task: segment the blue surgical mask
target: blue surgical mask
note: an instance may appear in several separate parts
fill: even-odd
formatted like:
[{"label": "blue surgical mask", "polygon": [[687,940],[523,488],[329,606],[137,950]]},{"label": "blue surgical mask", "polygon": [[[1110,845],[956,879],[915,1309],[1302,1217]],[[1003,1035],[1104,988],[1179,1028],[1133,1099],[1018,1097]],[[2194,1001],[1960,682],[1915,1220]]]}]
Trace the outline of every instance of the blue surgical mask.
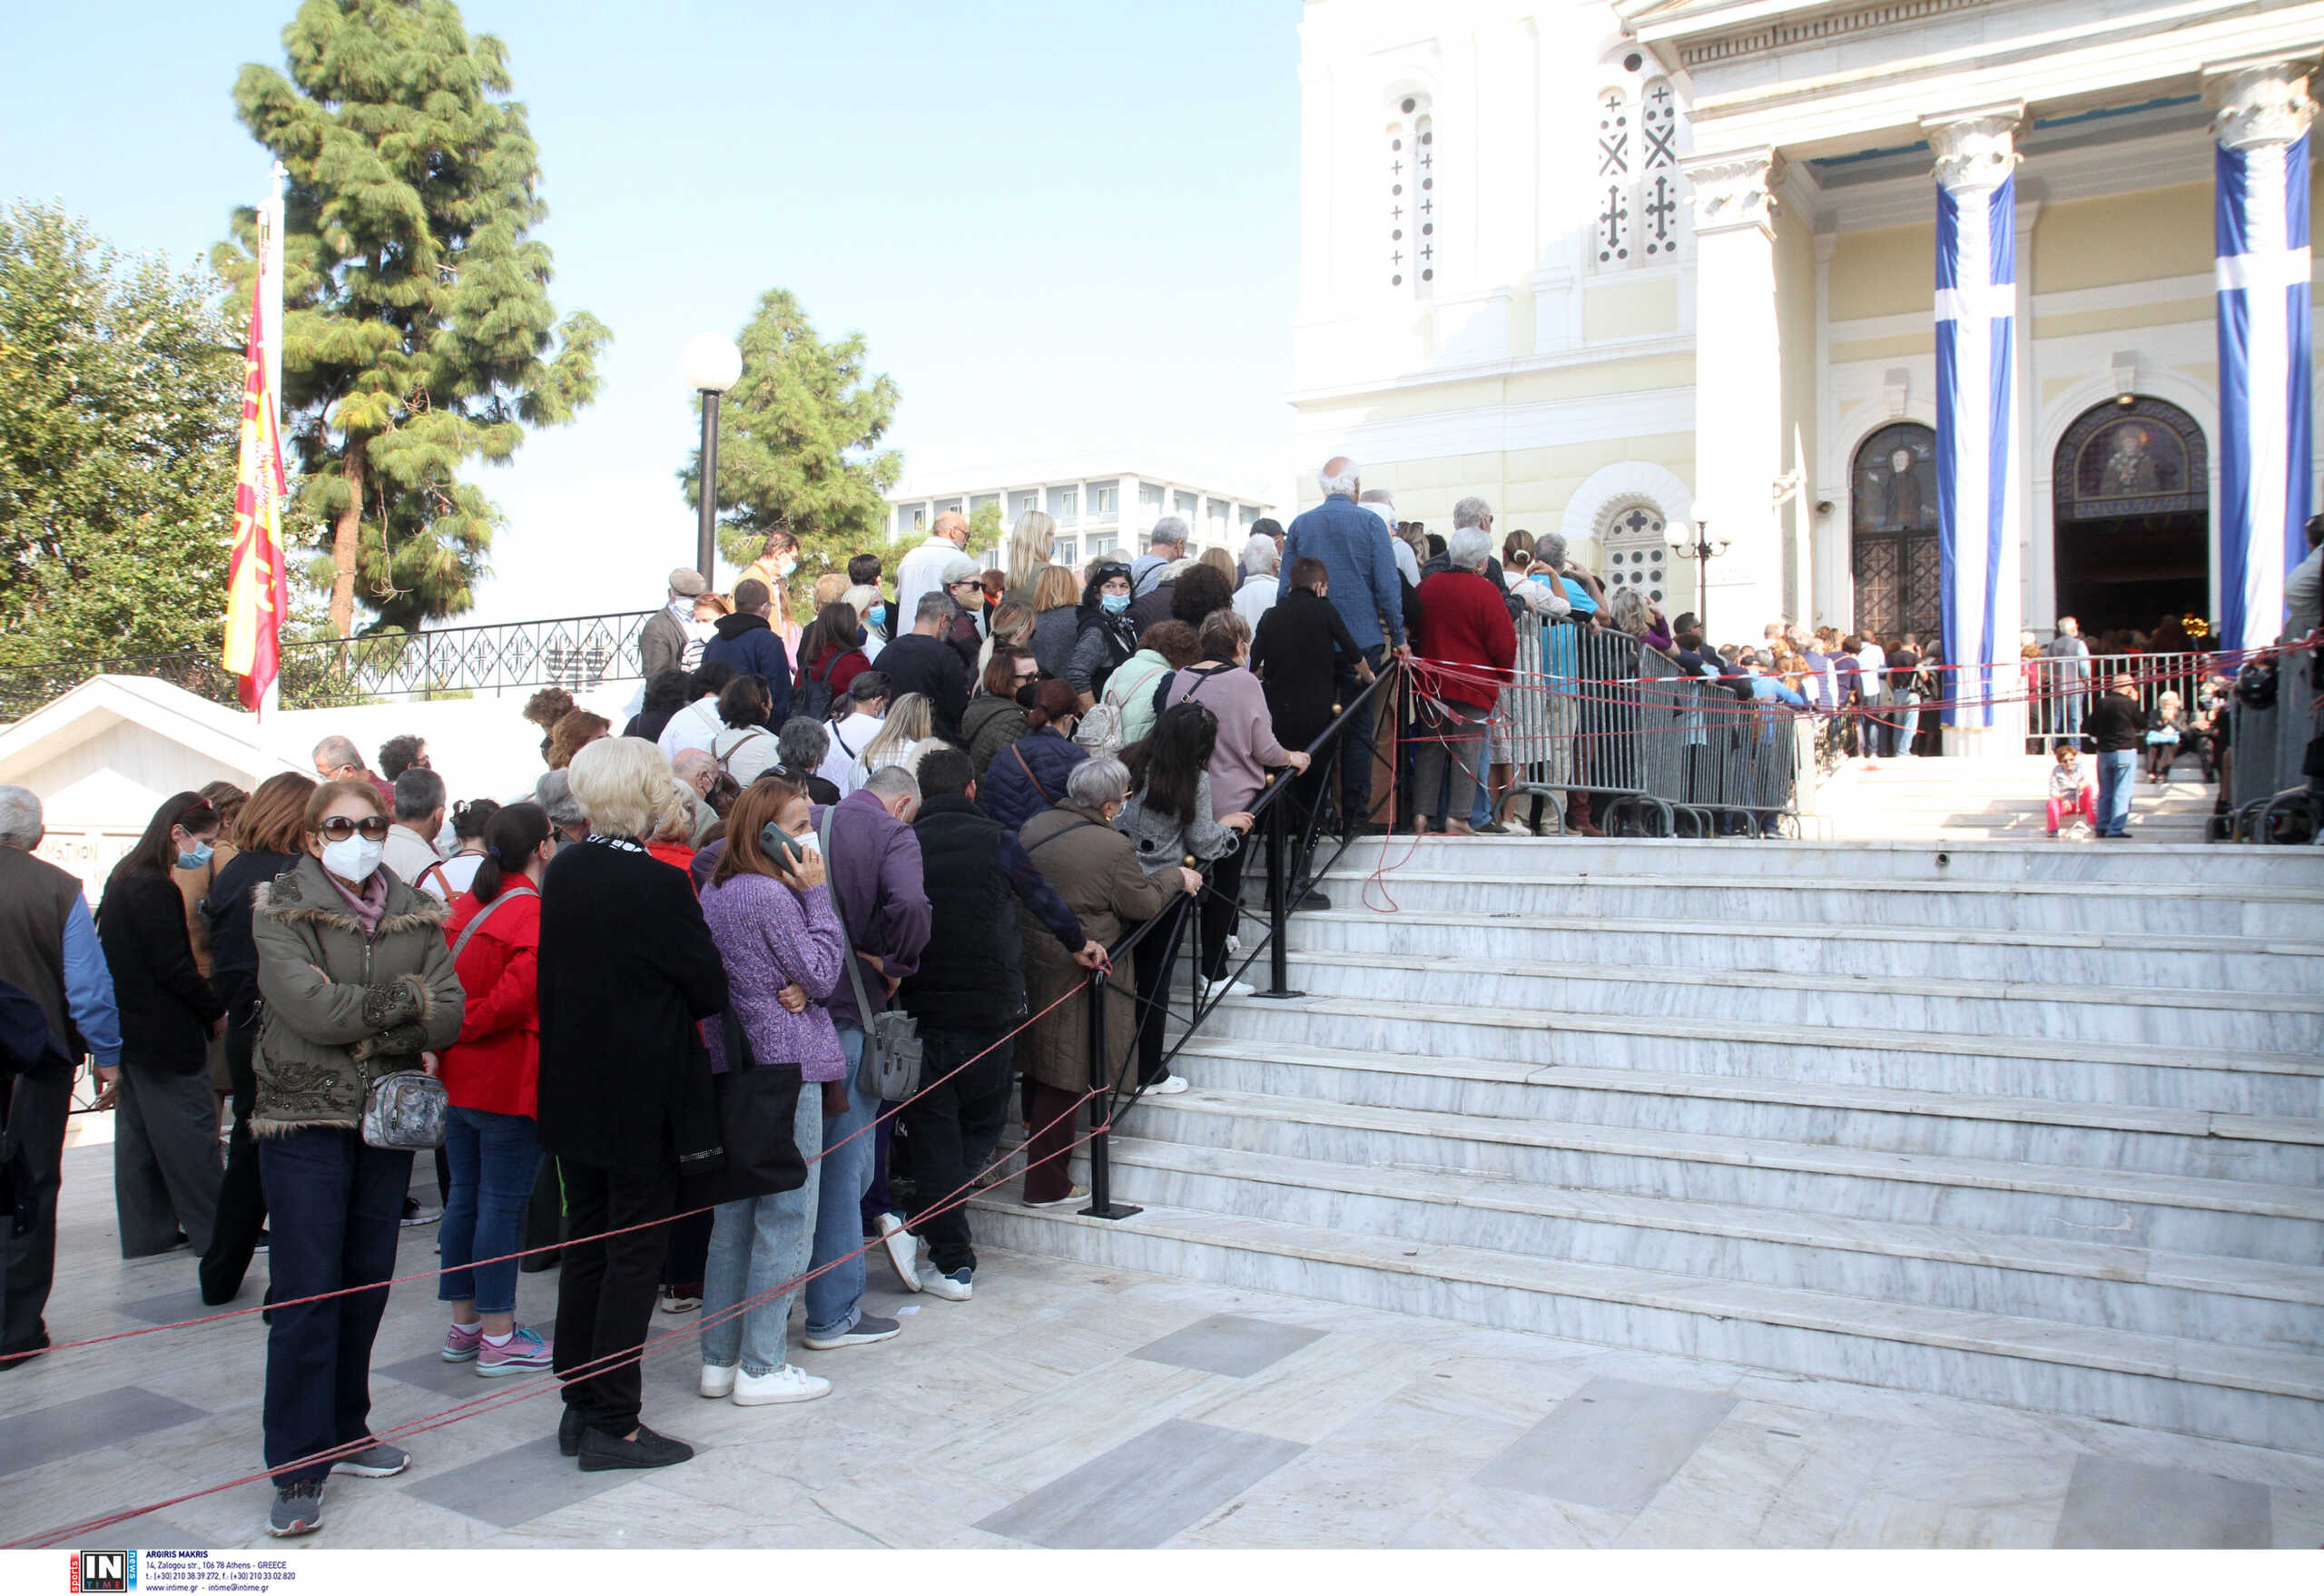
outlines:
[{"label": "blue surgical mask", "polygon": [[181,851],[177,856],[177,868],[190,870],[201,868],[209,862],[214,853],[213,845],[205,842],[196,842],[192,848]]},{"label": "blue surgical mask", "polygon": [[1111,616],[1124,613],[1132,602],[1131,596],[1123,594],[1106,594],[1101,596],[1101,606],[1104,611]]}]

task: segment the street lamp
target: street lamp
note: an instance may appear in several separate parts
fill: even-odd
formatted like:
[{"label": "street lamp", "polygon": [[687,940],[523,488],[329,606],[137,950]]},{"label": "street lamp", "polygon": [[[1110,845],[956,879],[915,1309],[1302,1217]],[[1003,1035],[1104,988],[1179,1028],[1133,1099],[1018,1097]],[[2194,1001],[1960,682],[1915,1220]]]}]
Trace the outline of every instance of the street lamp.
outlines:
[{"label": "street lamp", "polygon": [[734,340],[710,331],[694,337],[684,347],[682,362],[686,379],[702,399],[701,480],[696,566],[705,581],[714,586],[718,408],[722,393],[733,388],[741,375],[743,356]]},{"label": "street lamp", "polygon": [[1699,519],[1690,533],[1683,525],[1672,525],[1666,529],[1666,542],[1679,558],[1696,560],[1699,571],[1699,606],[1697,618],[1708,640],[1709,635],[1708,623],[1708,560],[1726,552],[1728,545],[1728,539],[1709,537],[1707,521]]}]

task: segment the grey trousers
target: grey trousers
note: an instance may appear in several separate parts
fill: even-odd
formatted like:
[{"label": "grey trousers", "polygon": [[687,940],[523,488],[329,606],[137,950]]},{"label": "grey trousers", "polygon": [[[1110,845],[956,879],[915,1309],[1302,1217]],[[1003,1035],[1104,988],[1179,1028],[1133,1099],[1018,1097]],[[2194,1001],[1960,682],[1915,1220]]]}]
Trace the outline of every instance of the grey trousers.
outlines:
[{"label": "grey trousers", "polygon": [[63,1145],[69,1115],[73,1081],[69,1076],[18,1078],[12,1092],[5,1154],[13,1177],[16,1209],[12,1218],[0,1219],[0,1236],[5,1236],[5,1326],[0,1328],[0,1353],[25,1351],[46,1345],[42,1316],[53,1281]]},{"label": "grey trousers", "polygon": [[208,1251],[222,1177],[215,1095],[206,1069],[182,1074],[166,1069],[129,1065],[122,1070],[115,1125],[114,1171],[117,1213],[123,1258],[136,1258],[169,1251],[182,1230],[197,1257]]}]

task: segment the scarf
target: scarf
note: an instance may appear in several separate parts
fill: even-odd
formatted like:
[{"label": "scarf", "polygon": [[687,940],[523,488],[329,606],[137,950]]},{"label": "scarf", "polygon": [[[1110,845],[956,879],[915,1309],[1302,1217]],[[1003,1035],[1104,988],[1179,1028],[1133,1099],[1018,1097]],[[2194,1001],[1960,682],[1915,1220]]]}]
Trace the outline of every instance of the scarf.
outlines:
[{"label": "scarf", "polygon": [[337,877],[326,870],[324,873],[337,892],[358,920],[367,941],[375,936],[385,914],[388,894],[385,876],[377,870],[363,882],[360,895],[351,891]]}]

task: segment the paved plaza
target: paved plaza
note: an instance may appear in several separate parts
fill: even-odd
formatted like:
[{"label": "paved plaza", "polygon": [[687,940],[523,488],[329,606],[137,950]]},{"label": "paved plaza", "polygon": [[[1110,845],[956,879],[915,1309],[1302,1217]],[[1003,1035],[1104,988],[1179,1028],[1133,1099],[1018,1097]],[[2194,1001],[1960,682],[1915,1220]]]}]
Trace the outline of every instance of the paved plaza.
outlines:
[{"label": "paved plaza", "polygon": [[[647,1418],[702,1449],[693,1463],[651,1474],[582,1473],[554,1452],[555,1401],[547,1394],[409,1438],[414,1467],[392,1481],[333,1480],[315,1548],[654,1547],[2317,1547],[2324,1542],[2324,1460],[1954,1400],[1783,1375],[998,1252],[984,1257],[971,1304],[905,1296],[876,1261],[869,1307],[906,1324],[896,1342],[795,1359],[834,1380],[833,1394],[812,1404],[743,1410],[695,1396],[694,1336],[683,1334],[648,1360]],[[0,1539],[13,1540],[255,1472],[264,1334],[255,1316],[44,1357],[0,1379]],[[69,1149],[52,1335],[66,1341],[201,1314],[187,1255],[125,1265],[116,1258],[106,1144]],[[375,1358],[375,1424],[406,1424],[506,1387],[437,1359],[442,1327],[429,1286],[396,1290]],[[267,1487],[250,1483],[153,1512],[97,1537],[110,1544],[228,1547],[259,1545]],[[522,1276],[520,1316],[543,1325],[553,1315],[556,1274]],[[434,1267],[434,1227],[404,1231],[403,1271]]]}]

